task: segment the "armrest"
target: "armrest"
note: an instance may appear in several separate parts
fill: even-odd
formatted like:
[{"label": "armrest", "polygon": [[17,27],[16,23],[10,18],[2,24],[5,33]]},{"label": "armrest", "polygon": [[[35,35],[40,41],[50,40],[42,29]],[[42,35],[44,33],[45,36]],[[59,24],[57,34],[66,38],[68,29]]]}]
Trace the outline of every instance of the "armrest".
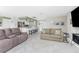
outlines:
[{"label": "armrest", "polygon": [[64,38],[64,34],[65,33],[61,32],[61,37]]},{"label": "armrest", "polygon": [[43,34],[43,32],[40,33]]}]

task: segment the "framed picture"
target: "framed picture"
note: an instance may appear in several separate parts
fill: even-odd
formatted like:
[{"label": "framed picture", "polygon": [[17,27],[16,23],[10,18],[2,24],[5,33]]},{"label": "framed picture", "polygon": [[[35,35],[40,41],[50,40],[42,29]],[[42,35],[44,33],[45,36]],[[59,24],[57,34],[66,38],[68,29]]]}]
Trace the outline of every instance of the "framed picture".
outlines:
[{"label": "framed picture", "polygon": [[59,22],[57,22],[56,25],[59,25]]},{"label": "framed picture", "polygon": [[61,22],[61,25],[64,25],[64,22]]}]

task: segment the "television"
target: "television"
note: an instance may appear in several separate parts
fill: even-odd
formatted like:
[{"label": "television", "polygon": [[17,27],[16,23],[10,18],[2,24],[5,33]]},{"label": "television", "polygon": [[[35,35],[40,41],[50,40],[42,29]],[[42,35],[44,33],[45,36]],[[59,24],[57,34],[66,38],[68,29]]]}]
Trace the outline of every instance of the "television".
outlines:
[{"label": "television", "polygon": [[71,13],[72,25],[74,27],[79,27],[79,7],[75,8],[77,9],[74,9]]}]

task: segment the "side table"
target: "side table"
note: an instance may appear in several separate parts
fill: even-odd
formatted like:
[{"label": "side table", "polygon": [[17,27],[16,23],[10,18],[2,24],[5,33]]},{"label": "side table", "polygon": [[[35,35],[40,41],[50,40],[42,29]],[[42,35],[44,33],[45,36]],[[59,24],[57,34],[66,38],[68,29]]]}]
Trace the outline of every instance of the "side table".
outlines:
[{"label": "side table", "polygon": [[68,33],[64,33],[64,42],[68,43],[67,38],[69,38],[69,34]]}]

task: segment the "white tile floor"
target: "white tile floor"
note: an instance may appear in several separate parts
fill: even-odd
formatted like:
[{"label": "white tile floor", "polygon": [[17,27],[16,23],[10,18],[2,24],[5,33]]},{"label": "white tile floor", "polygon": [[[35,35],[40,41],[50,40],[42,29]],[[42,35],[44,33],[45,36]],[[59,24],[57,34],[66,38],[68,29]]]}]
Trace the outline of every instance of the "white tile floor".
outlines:
[{"label": "white tile floor", "polygon": [[8,51],[7,53],[78,53],[79,52],[79,48],[73,45],[71,45],[67,43],[63,43],[52,41],[44,40],[40,39],[39,33],[35,33],[37,34],[34,34],[27,39],[29,40],[27,40],[21,44]]}]

